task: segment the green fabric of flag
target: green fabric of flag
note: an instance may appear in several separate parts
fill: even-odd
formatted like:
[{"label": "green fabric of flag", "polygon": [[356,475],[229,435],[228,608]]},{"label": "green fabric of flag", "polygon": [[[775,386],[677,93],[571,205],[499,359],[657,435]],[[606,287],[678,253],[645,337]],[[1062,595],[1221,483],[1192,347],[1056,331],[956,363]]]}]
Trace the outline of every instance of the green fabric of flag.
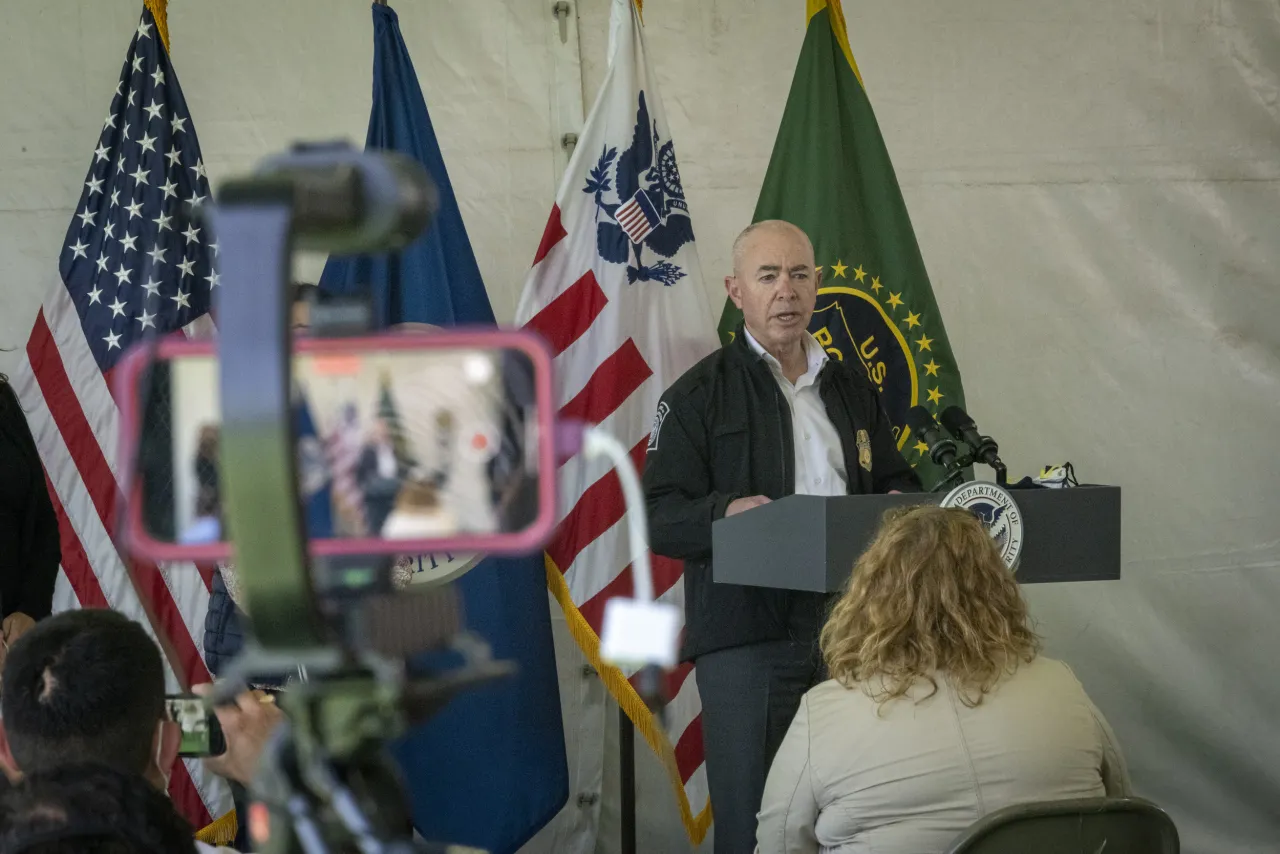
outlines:
[{"label": "green fabric of flag", "polygon": [[[838,0],[809,0],[807,31],[753,221],[780,219],[796,224],[810,236],[822,277],[811,331],[834,359],[858,359],[879,390],[906,458],[917,466],[926,486],[932,485],[940,473],[928,460],[927,448],[905,425],[906,411],[921,403],[936,415],[950,405],[964,405],[961,379],[890,159],[847,41],[844,19]],[[718,328],[726,344],[743,316],[728,300]]]}]

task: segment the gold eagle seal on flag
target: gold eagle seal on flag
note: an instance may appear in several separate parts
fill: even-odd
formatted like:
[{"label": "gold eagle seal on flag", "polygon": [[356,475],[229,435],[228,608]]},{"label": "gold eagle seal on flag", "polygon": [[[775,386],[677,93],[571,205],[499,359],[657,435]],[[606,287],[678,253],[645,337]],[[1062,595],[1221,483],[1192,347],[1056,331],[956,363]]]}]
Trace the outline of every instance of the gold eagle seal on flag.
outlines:
[{"label": "gold eagle seal on flag", "polygon": [[[837,359],[861,364],[866,376],[880,394],[900,450],[906,443],[909,432],[906,422],[906,411],[919,403],[919,379],[915,360],[905,337],[873,292],[843,285],[819,287],[819,300],[809,329],[828,354]],[[865,470],[870,470],[870,450],[862,451],[863,431],[859,431],[860,462]]]}]

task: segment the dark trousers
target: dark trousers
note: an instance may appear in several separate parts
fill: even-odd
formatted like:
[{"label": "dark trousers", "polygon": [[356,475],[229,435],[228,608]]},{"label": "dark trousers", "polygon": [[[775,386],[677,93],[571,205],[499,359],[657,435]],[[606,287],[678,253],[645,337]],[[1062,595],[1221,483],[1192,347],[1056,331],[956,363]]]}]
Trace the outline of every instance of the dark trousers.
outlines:
[{"label": "dark trousers", "polygon": [[714,824],[714,854],[750,854],[755,850],[757,817],[769,767],[794,717],[804,693],[824,678],[815,644],[792,641],[776,641],[731,648],[701,655],[695,660],[695,673],[702,704],[703,741]]}]

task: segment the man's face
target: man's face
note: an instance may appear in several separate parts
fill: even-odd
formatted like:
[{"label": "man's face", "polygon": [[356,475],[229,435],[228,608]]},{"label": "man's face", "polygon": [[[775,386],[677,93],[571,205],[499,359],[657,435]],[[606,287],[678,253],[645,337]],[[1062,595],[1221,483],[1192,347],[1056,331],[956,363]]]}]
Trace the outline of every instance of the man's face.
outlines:
[{"label": "man's face", "polygon": [[799,341],[807,329],[814,310],[820,275],[815,272],[813,250],[806,236],[798,228],[781,223],[759,227],[744,238],[734,272],[725,282],[728,295],[743,313],[746,326],[761,345],[770,352],[786,350]]}]

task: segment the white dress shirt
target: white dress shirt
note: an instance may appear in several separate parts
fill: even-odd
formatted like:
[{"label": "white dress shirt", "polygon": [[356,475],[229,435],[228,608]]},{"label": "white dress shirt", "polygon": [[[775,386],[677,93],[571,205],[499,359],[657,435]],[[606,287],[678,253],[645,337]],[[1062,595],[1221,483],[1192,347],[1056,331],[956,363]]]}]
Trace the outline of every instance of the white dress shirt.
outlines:
[{"label": "white dress shirt", "polygon": [[847,495],[847,476],[840,437],[829,417],[820,396],[817,381],[818,374],[829,358],[823,348],[810,333],[805,332],[802,341],[809,366],[793,385],[784,375],[781,364],[759,344],[749,331],[744,330],[749,346],[762,357],[770,367],[791,410],[793,429],[795,493],[824,496]]}]

